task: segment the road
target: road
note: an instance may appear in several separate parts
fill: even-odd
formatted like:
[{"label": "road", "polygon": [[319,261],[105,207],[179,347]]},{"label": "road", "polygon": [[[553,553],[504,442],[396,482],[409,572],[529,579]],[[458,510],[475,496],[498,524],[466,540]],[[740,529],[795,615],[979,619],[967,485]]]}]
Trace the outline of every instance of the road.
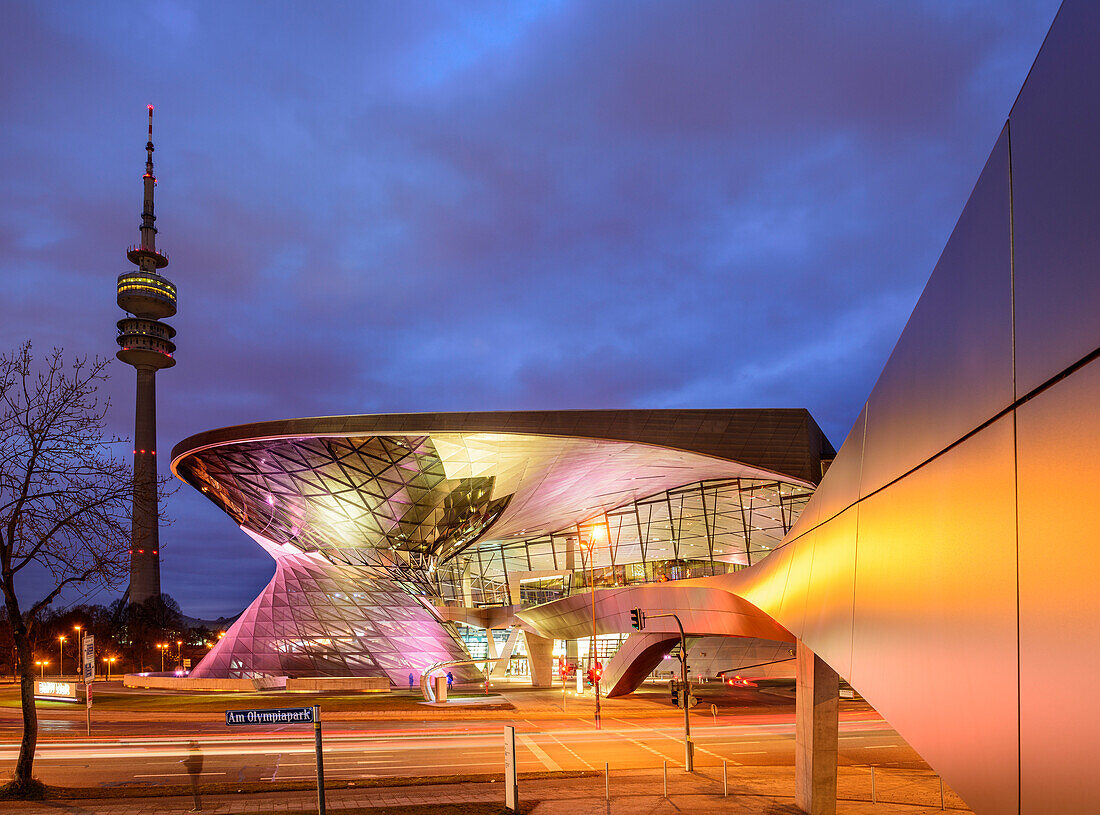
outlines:
[{"label": "road", "polygon": [[[336,722],[326,725],[324,733],[326,778],[352,781],[365,778],[501,772],[503,761],[502,722],[495,721],[435,724],[383,722]],[[519,771],[602,770],[606,761],[612,770],[660,767],[665,760],[672,768],[683,764],[682,728],[670,715],[643,719],[605,719],[603,730],[597,731],[590,722],[574,718],[532,721],[515,719]],[[69,786],[157,785],[187,782],[188,777],[182,761],[189,751],[187,737],[151,737],[49,740],[39,744],[35,765],[36,775],[46,783]],[[194,734],[204,758],[203,781],[231,781],[310,780],[315,778],[312,726],[288,726],[260,731]],[[722,716],[716,722],[693,721],[697,765],[793,765],[793,716],[778,714],[737,724]],[[874,713],[843,716],[840,735],[840,763],[926,767],[913,750]],[[9,739],[0,746],[0,772],[11,773],[18,745]]]}]

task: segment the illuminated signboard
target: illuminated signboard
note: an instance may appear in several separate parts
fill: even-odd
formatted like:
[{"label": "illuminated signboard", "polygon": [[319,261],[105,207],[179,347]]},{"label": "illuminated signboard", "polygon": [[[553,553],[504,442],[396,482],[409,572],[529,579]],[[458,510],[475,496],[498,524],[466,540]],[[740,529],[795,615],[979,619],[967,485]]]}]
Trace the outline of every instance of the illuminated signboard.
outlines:
[{"label": "illuminated signboard", "polygon": [[76,702],[80,700],[78,695],[80,687],[77,683],[71,682],[51,680],[40,680],[35,682],[35,699]]}]

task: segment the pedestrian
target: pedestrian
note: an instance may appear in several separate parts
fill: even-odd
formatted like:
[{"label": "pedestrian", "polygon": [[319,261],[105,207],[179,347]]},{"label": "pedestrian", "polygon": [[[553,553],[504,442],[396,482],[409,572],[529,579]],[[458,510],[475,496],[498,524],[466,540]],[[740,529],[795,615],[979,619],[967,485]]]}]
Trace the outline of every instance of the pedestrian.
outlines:
[{"label": "pedestrian", "polygon": [[453,687],[453,682],[454,678],[452,673],[448,670],[447,675],[447,679],[448,691]]},{"label": "pedestrian", "polygon": [[409,690],[412,691],[414,686],[414,675],[410,671],[408,678]]},{"label": "pedestrian", "polygon": [[190,777],[194,806],[191,812],[201,812],[202,808],[199,790],[199,780],[203,766],[203,755],[196,740],[191,740],[189,744],[189,754],[182,761]]}]

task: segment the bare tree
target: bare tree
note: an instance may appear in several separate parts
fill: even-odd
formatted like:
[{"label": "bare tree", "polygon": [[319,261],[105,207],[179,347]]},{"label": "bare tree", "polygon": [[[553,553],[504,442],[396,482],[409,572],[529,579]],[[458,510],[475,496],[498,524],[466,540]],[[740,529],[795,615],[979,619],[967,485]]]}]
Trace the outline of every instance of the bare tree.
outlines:
[{"label": "bare tree", "polygon": [[[29,342],[18,351],[0,357],[0,582],[15,650],[21,689],[23,733],[14,775],[6,791],[13,795],[34,795],[42,787],[31,775],[38,730],[35,704],[32,629],[49,605],[65,591],[83,583],[121,585],[127,574],[133,480],[131,467],[110,450],[115,441],[104,433],[108,401],[97,398],[96,389],[106,378],[107,360],[79,358],[67,365],[57,348],[36,367]],[[27,576],[33,572],[36,584],[45,583],[41,596],[28,598]],[[25,611],[20,604],[20,592],[27,602]]]}]

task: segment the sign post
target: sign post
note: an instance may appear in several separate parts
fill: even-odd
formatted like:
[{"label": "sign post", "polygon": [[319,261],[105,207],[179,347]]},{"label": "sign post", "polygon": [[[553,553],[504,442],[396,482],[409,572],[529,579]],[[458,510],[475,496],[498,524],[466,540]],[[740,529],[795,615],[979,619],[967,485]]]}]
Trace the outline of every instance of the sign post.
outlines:
[{"label": "sign post", "polygon": [[308,707],[265,709],[230,710],[225,712],[226,726],[251,726],[281,724],[313,724],[315,736],[318,814],[325,815],[326,811],[321,727],[319,706]]},{"label": "sign post", "polygon": [[506,808],[517,813],[519,809],[518,800],[518,788],[515,746],[515,728],[511,726],[504,727],[505,786]]},{"label": "sign post", "polygon": [[319,706],[313,706],[312,710],[313,712],[315,740],[318,807],[318,815],[326,815],[324,771],[323,765],[322,736],[320,717],[320,710]]},{"label": "sign post", "polygon": [[87,736],[91,736],[92,680],[94,680],[95,666],[94,635],[85,634],[82,643],[83,675],[85,686],[86,704]]}]

